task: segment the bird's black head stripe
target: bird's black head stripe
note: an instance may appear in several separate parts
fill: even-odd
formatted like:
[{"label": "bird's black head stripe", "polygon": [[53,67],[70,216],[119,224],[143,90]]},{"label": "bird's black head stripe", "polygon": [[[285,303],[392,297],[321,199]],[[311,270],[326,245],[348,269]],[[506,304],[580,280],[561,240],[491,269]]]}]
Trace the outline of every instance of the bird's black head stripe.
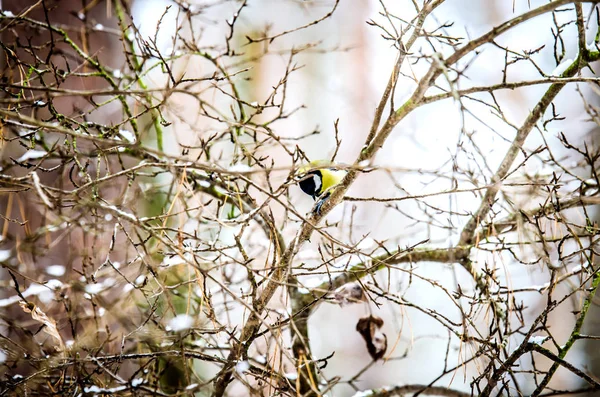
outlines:
[{"label": "bird's black head stripe", "polygon": [[[307,177],[300,181],[299,184],[301,189],[307,194],[313,197],[313,198],[317,197],[319,192],[316,191],[317,186],[316,185],[313,177]],[[312,171],[307,174],[307,176],[317,175],[319,178],[323,178],[322,177],[320,170],[315,170],[317,171]]]}]

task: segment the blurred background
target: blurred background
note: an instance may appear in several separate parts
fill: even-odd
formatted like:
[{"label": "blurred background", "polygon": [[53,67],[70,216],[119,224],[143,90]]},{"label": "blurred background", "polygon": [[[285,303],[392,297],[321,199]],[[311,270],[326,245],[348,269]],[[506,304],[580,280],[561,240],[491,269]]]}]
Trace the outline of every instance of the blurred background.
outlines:
[{"label": "blurred background", "polygon": [[[330,159],[335,151],[339,163],[352,164],[362,148],[378,104],[399,53],[388,34],[373,24],[399,29],[416,15],[413,2],[263,0],[210,2],[196,1],[136,0],[128,3],[139,49],[145,39],[156,52],[172,59],[168,73],[151,56],[144,63],[144,84],[150,89],[169,86],[171,78],[203,79],[222,67],[234,77],[239,93],[257,125],[273,119],[280,110],[266,106],[259,113],[255,104],[267,104],[274,87],[286,76],[285,116],[267,125],[276,136],[293,141],[309,160]],[[398,197],[429,194],[463,188],[468,191],[393,202],[343,202],[326,219],[337,225],[329,233],[348,244],[358,244],[364,253],[376,250],[380,241],[389,249],[410,247],[422,242],[437,247],[450,247],[458,242],[460,231],[481,200],[481,191],[472,188],[486,185],[509,148],[516,130],[549,86],[544,84],[473,95],[474,100],[442,100],[417,109],[399,124],[371,164],[379,170],[362,174],[347,194],[353,197]],[[349,397],[359,390],[410,383],[442,385],[469,392],[473,381],[488,365],[482,360],[474,360],[464,367],[439,376],[477,351],[473,344],[463,343],[425,312],[380,300],[380,304],[322,305],[309,318],[310,348],[315,359],[332,356],[323,370],[326,379],[342,379],[327,395]],[[116,349],[127,340],[150,340],[160,331],[136,328],[144,315],[131,316],[131,308],[121,311],[122,297],[136,286],[142,288],[151,276],[135,259],[140,253],[114,225],[117,214],[98,213],[105,221],[93,224],[93,234],[81,229],[48,232],[52,242],[42,255],[24,249],[22,275],[40,281],[54,280],[95,297],[72,305],[86,305],[92,325],[110,328],[116,323],[129,332],[111,331],[102,337]],[[518,184],[561,174],[560,192],[575,192],[592,171],[559,140],[562,132],[574,146],[598,146],[598,127],[589,110],[598,104],[598,89],[586,84],[571,84],[554,101],[555,120],[532,131],[515,165],[527,160],[511,177],[513,185],[505,184],[495,217],[499,220],[517,210],[534,209],[547,201],[548,194]],[[577,57],[577,29],[572,6],[568,11],[542,15],[509,31],[468,58],[463,76],[455,83],[458,89],[533,79],[560,74],[556,67]],[[231,127],[223,118],[234,105],[231,97],[212,82],[190,86],[206,103],[191,99],[188,92],[170,92],[160,107],[161,128],[149,114],[140,116],[141,141],[160,150],[155,131],[162,129],[164,152],[178,157],[184,147],[190,160],[200,155],[199,141]],[[115,80],[125,79],[130,66],[113,4],[99,1],[22,2],[2,0],[1,9],[17,15],[31,7],[27,17],[76,28],[84,22],[95,30],[77,44],[107,67]],[[550,281],[549,267],[539,261],[536,247],[515,244],[528,238],[528,230],[519,230],[508,237],[516,251],[478,250],[472,259],[481,268],[495,269],[504,283],[514,289],[532,289],[515,297],[515,305],[524,305],[523,319],[510,319],[530,324],[547,304],[547,295],[536,290]],[[444,291],[474,291],[472,279],[461,266],[422,262],[411,266],[418,279],[401,272],[380,271],[374,279],[407,300],[461,323],[457,303]],[[539,0],[489,1],[448,0],[435,10],[424,26],[429,33],[468,40],[482,35],[504,21],[548,2]],[[429,68],[432,53],[445,58],[453,52],[452,45],[434,45],[432,40],[419,39],[403,68],[393,96],[397,108],[412,94],[418,80]],[[57,113],[85,114],[86,122],[115,126],[132,134],[117,100],[95,109],[85,97],[66,96],[53,99]],[[126,203],[141,215],[152,216],[164,209],[174,176],[160,173],[133,188]],[[0,214],[26,220],[32,232],[58,222],[25,194],[2,193]],[[382,317],[388,341],[386,359],[372,363],[362,338],[355,329],[357,320],[370,314]],[[218,228],[181,214],[170,225],[225,245],[234,244],[239,228]],[[210,161],[232,170],[247,171],[238,144],[226,139],[216,139]],[[597,341],[580,342],[568,353],[570,362],[599,376]],[[271,176],[274,184],[283,184],[295,162],[282,146],[266,145],[258,151],[284,170]],[[566,304],[551,312],[549,323],[556,339],[567,338],[574,324],[573,306]],[[4,317],[25,316],[15,301],[12,277],[3,268],[0,311]],[[32,238],[22,225],[4,220],[3,238],[6,255]],[[270,202],[280,232],[290,240],[299,226],[281,204]],[[16,26],[1,31],[5,44],[31,37],[33,46],[49,39]],[[307,214],[315,203],[296,186],[289,187],[289,200],[299,213]],[[106,86],[100,79],[72,76],[62,88],[92,91]],[[113,274],[118,268],[126,274],[131,284],[91,281],[101,264]],[[309,266],[321,263],[318,238],[303,246],[297,257]],[[581,386],[581,379],[560,368],[551,385],[560,391]],[[16,140],[2,144],[2,159],[19,158],[29,152]],[[62,310],[45,288],[32,294],[49,314]],[[246,237],[256,249],[251,255],[263,264],[269,255],[263,238],[256,234]],[[71,183],[63,169],[40,174],[43,184]],[[120,198],[127,183],[126,177],[102,189],[103,198]],[[239,305],[223,312],[229,324],[242,323],[246,311]],[[333,9],[332,15],[315,25],[273,39],[254,42],[250,39],[276,35],[325,17]],[[591,44],[597,27],[592,5],[583,5]],[[486,330],[489,313],[481,309],[472,318],[471,328]],[[591,335],[600,328],[595,304],[584,328]],[[235,55],[214,61],[228,36]],[[520,373],[524,395],[536,388],[530,374]],[[219,369],[210,364],[197,364],[197,371],[209,377]],[[324,279],[322,274],[299,278],[307,286],[317,285]],[[366,260],[365,254],[344,257],[337,266]],[[282,294],[272,306],[285,312],[290,302]],[[16,376],[25,364],[1,368],[6,376]],[[517,333],[505,342],[509,352],[523,340]],[[14,79],[21,71],[9,78],[6,47],[1,61],[5,78]],[[245,386],[240,381],[228,391],[233,395],[245,395]],[[147,296],[128,299],[125,307],[139,307]],[[35,118],[49,118],[53,111],[40,108]],[[557,50],[554,36],[559,28],[564,47]],[[559,159],[573,175],[562,171],[550,158]],[[158,266],[177,259],[162,256],[155,259]],[[2,328],[4,338],[14,338],[15,329]],[[578,208],[565,213],[581,222]],[[536,148],[547,145],[550,150],[530,156]],[[109,250],[113,265],[114,271],[105,263]],[[586,76],[595,76],[595,67],[584,70]],[[223,305],[234,302],[230,297],[222,296]],[[538,358],[538,369],[550,366]],[[557,252],[551,251],[548,257],[557,262]],[[597,207],[589,214],[598,221]],[[24,175],[28,170],[15,170],[15,175]],[[519,365],[531,366],[526,357]],[[582,265],[575,261],[564,266]]]}]

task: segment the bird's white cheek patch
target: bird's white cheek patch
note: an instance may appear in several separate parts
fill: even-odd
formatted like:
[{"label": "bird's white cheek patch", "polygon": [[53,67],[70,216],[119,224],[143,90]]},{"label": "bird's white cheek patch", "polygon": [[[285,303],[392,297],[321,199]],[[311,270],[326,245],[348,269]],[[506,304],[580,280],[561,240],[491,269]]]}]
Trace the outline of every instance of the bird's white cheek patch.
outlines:
[{"label": "bird's white cheek patch", "polygon": [[316,194],[320,194],[320,192],[322,184],[321,178],[317,175],[314,175],[313,178],[314,183],[315,187],[315,192]]}]

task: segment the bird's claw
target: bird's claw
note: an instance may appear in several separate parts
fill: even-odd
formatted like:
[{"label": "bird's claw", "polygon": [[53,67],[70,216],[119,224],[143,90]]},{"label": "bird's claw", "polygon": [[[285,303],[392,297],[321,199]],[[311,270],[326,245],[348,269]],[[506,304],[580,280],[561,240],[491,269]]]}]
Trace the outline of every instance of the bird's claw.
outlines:
[{"label": "bird's claw", "polygon": [[314,214],[319,215],[321,214],[321,208],[325,202],[327,198],[322,198],[324,199],[319,200],[316,205],[313,211]]}]

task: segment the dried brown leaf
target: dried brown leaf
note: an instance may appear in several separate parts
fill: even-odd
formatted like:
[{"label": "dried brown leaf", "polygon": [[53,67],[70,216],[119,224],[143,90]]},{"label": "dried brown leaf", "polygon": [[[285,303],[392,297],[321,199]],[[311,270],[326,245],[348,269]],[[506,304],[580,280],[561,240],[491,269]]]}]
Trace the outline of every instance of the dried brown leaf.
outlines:
[{"label": "dried brown leaf", "polygon": [[59,351],[64,351],[65,346],[61,336],[57,328],[56,323],[53,319],[49,317],[38,307],[34,304],[29,302],[21,301],[19,303],[22,309],[27,313],[31,313],[33,320],[37,321],[44,325],[44,332],[55,339],[59,342],[59,347],[55,348]]},{"label": "dried brown leaf", "polygon": [[381,318],[371,315],[371,316],[359,319],[355,329],[362,335],[366,343],[367,349],[371,357],[375,360],[381,359],[384,356],[387,349],[387,336],[380,330],[384,323],[384,322]]}]

